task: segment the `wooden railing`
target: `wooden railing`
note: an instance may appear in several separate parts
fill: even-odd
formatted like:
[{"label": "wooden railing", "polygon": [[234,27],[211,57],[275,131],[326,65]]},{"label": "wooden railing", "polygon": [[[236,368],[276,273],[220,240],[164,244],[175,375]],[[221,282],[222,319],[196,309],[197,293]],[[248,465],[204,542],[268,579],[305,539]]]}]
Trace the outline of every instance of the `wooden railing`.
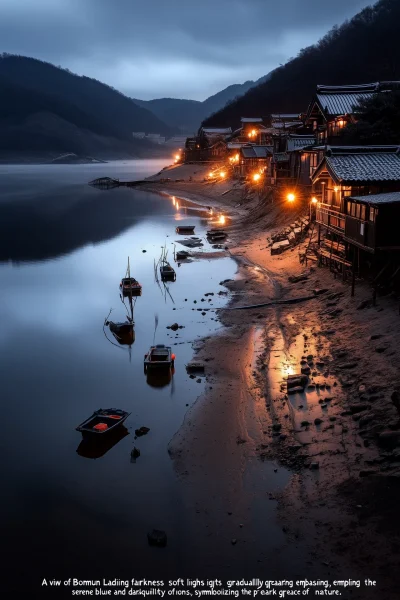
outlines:
[{"label": "wooden railing", "polygon": [[342,233],[344,233],[345,227],[345,215],[339,211],[333,208],[329,205],[322,203],[318,203],[316,211],[316,222],[326,226],[326,227],[338,230]]}]

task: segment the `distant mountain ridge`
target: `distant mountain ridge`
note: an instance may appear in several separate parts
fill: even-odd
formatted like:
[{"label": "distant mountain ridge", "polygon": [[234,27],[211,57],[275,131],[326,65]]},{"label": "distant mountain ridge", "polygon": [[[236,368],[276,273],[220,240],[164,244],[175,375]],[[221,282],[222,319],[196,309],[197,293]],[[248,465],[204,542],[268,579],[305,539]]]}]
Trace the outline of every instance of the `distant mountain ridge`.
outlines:
[{"label": "distant mountain ridge", "polygon": [[249,113],[265,117],[275,112],[292,113],[305,111],[314,94],[318,84],[335,85],[359,84],[377,81],[400,80],[400,46],[398,42],[398,24],[400,20],[400,0],[381,0],[374,5],[366,8],[340,26],[335,26],[316,44],[301,50],[297,57],[275,70],[269,79],[250,89],[241,97],[205,119],[202,124],[209,126],[236,127],[240,126],[240,118]]},{"label": "distant mountain ridge", "polygon": [[188,134],[196,132],[200,126],[203,120],[222,108],[239,96],[243,95],[252,88],[268,80],[272,76],[272,72],[255,81],[248,81],[242,84],[234,84],[226,88],[203,101],[198,101],[182,99],[166,98],[145,101],[134,98],[134,102],[140,106],[149,110],[156,116],[170,126],[176,128],[182,133]]},{"label": "distant mountain ridge", "polygon": [[4,54],[0,58],[0,152],[13,151],[38,152],[49,151],[106,156],[141,156],[168,152],[144,140],[133,140],[131,132],[142,128],[151,133],[160,133],[167,136],[173,135],[175,130],[164,123],[148,110],[137,105],[129,98],[110,87],[96,80],[73,74],[67,70],[33,58]]}]

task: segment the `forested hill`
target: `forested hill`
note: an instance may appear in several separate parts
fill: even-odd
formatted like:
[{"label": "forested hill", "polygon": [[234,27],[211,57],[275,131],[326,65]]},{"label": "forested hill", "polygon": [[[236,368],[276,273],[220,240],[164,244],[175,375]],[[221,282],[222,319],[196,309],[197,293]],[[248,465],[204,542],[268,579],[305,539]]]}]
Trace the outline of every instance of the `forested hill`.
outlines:
[{"label": "forested hill", "polygon": [[169,125],[176,128],[183,133],[191,134],[197,131],[203,119],[209,116],[218,110],[222,109],[227,103],[244,94],[251,88],[268,79],[272,74],[268,74],[256,81],[247,81],[242,84],[234,84],[209,97],[203,101],[198,101],[182,99],[167,98],[163,98],[146,101],[134,99],[135,103],[153,112],[156,116]]},{"label": "forested hill", "polygon": [[318,84],[334,85],[347,84],[358,84],[379,81],[400,80],[400,45],[398,41],[400,17],[400,0],[381,0],[372,6],[364,9],[353,18],[340,26],[336,26],[315,45],[302,49],[297,57],[273,72],[269,80],[250,90],[243,96],[208,118],[202,123],[208,126],[226,126],[239,127],[241,116],[266,116],[278,112],[305,112]]},{"label": "forested hill", "polygon": [[69,71],[32,58],[3,54],[0,58],[0,150],[5,151],[44,151],[48,150],[96,154],[98,148],[105,155],[109,150],[135,154],[136,148],[141,156],[151,149],[147,142],[133,140],[131,132],[140,130],[149,133],[160,133],[168,136],[174,134],[174,129],[169,127],[148,110],[137,105],[129,98],[110,87],[96,80],[75,75]]}]

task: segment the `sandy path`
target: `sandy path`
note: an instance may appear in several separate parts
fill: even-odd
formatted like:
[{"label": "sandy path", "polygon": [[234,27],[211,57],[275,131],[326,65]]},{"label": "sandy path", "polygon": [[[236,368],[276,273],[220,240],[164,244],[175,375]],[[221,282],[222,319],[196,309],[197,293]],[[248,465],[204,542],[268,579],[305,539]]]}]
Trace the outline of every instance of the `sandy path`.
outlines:
[{"label": "sandy path", "polygon": [[[400,585],[398,570],[400,540],[397,513],[400,497],[400,449],[378,447],[378,435],[384,431],[398,431],[400,427],[396,390],[400,389],[400,322],[397,303],[392,297],[379,298],[377,306],[357,311],[360,301],[372,298],[369,287],[358,281],[355,298],[351,298],[348,284],[334,279],[327,269],[306,269],[299,262],[297,248],[274,258],[266,248],[266,235],[292,222],[302,209],[290,212],[286,205],[265,205],[255,197],[243,201],[240,190],[221,196],[233,183],[226,182],[205,187],[199,167],[189,165],[173,171],[192,178],[192,182],[168,183],[168,192],[225,210],[230,214],[229,253],[239,261],[238,279],[226,285],[235,295],[230,306],[252,304],[313,294],[315,288],[326,288],[328,292],[306,303],[239,311],[220,311],[220,318],[226,327],[221,335],[206,340],[197,357],[206,361],[207,389],[191,411],[169,447],[178,473],[184,479],[188,505],[199,518],[191,531],[198,560],[217,571],[215,576],[228,577],[239,564],[253,577],[260,576],[262,564],[273,564],[276,572],[286,574],[307,569],[319,577],[375,578],[380,584],[379,590],[353,590],[351,598],[397,598]],[[310,365],[310,388],[304,394],[286,395],[285,375],[301,371],[301,361]],[[288,283],[288,275],[307,274],[305,280],[295,285]],[[310,468],[311,463],[318,463],[318,469]]]}]

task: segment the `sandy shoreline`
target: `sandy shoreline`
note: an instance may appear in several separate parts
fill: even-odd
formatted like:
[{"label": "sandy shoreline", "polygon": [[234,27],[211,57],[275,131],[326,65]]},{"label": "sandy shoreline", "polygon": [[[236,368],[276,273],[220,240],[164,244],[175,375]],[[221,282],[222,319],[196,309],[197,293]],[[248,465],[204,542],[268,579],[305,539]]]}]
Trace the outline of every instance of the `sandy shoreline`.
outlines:
[{"label": "sandy shoreline", "polygon": [[[395,513],[400,497],[400,450],[387,440],[400,429],[398,394],[400,387],[400,321],[397,302],[391,297],[381,297],[374,308],[367,283],[357,282],[355,298],[351,298],[349,285],[335,279],[328,269],[302,266],[298,258],[298,246],[279,256],[271,256],[265,238],[305,213],[306,208],[267,204],[255,197],[246,199],[238,186],[230,192],[232,182],[204,183],[205,168],[189,164],[168,170],[171,183],[148,185],[145,189],[189,199],[204,206],[210,205],[230,216],[228,253],[239,262],[237,278],[225,284],[234,294],[229,308],[310,295],[311,301],[246,310],[220,310],[219,317],[225,327],[221,334],[204,340],[197,357],[206,363],[206,391],[191,410],[169,447],[178,475],[184,480],[188,503],[199,516],[192,534],[209,545],[216,576],[225,577],[239,565],[257,578],[267,564],[288,577],[293,572],[305,575],[304,568],[318,577],[376,579],[380,589],[352,590],[351,598],[397,598],[400,576],[394,568],[400,557],[400,538]],[[286,395],[285,377],[309,363],[311,387],[304,394]],[[262,519],[269,519],[275,540],[264,539]],[[289,283],[288,276],[305,276],[299,283]],[[326,288],[326,292],[315,297],[312,290]]]}]

